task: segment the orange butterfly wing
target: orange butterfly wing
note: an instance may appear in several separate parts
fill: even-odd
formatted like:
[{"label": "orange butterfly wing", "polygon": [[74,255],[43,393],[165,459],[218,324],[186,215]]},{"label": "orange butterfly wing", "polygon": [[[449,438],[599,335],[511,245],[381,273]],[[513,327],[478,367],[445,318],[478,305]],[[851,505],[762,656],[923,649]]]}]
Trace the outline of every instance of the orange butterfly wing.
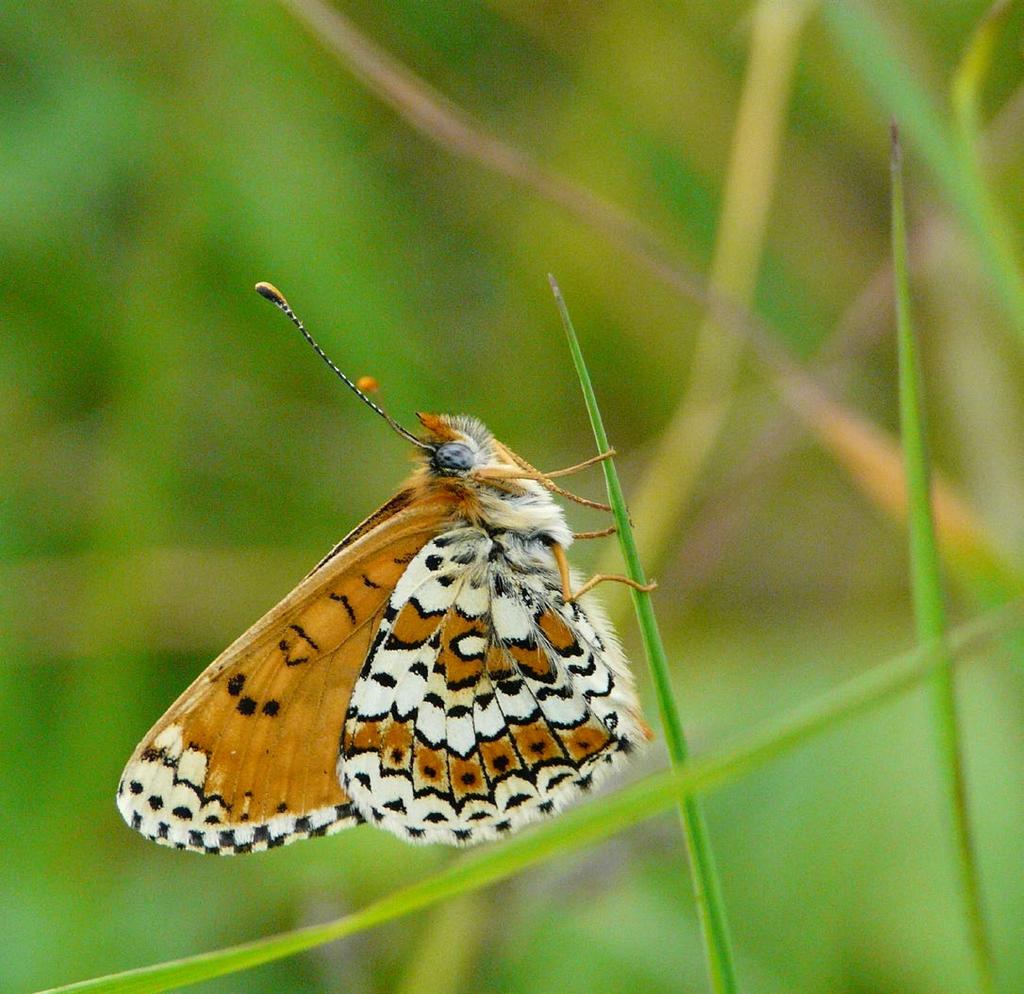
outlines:
[{"label": "orange butterfly wing", "polygon": [[362,820],[338,783],[338,751],[349,700],[392,591],[412,557],[448,524],[449,509],[404,490],[347,536],[293,591],[210,664],[149,732],[126,766],[118,791],[118,808],[134,829],[162,844],[204,852],[231,853],[261,850],[313,835],[329,834]]}]

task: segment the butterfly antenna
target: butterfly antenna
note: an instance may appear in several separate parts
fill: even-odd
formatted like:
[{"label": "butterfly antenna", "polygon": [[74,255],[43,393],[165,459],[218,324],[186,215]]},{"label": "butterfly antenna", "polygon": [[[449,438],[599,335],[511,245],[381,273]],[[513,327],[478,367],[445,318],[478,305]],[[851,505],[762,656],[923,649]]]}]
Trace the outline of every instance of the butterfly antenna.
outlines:
[{"label": "butterfly antenna", "polygon": [[317,354],[344,383],[365,403],[388,423],[398,434],[418,447],[432,451],[433,447],[419,439],[401,425],[372,400],[350,379],[336,365],[306,329],[281,292],[269,282],[260,282],[255,285],[256,292],[276,306],[290,319]]}]

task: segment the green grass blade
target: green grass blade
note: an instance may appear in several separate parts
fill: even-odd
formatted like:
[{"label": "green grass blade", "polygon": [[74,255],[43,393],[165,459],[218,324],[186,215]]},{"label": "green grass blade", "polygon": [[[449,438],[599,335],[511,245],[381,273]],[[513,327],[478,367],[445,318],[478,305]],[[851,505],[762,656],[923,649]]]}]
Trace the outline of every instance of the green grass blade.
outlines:
[{"label": "green grass blade", "polygon": [[1015,602],[973,620],[952,633],[945,646],[933,642],[886,661],[783,715],[765,722],[725,745],[685,764],[684,768],[657,774],[601,800],[564,813],[556,820],[499,845],[476,852],[443,872],[383,897],[348,917],[198,955],[53,988],[42,994],[66,994],[86,992],[112,994],[153,994],[248,969],[360,932],[450,898],[494,883],[549,858],[593,844],[688,797],[734,781],[811,738],[911,688],[953,659],[961,659],[980,650],[994,639],[1024,627],[1024,602]]},{"label": "green grass blade", "polygon": [[[687,849],[691,861],[694,890],[701,923],[709,974],[713,990],[719,994],[729,994],[736,990],[732,948],[720,885],[701,803],[698,798],[690,796],[680,800],[680,812]],[[668,663],[649,592],[630,589],[645,652],[653,679],[668,750],[673,765],[677,770],[685,763],[688,753],[684,732],[672,690]],[[602,464],[620,546],[629,578],[641,586],[647,583],[614,460],[607,459]],[[554,276],[548,276],[565,330],[574,365],[580,382],[598,450],[603,453],[610,447],[593,387],[569,313]]]},{"label": "green grass blade", "polygon": [[[897,130],[894,124],[892,154],[892,246],[895,282],[899,368],[899,406],[907,488],[911,576],[917,635],[921,644],[944,643],[947,628],[944,595],[932,510],[929,465],[919,361],[912,321],[908,270],[901,152]],[[944,781],[948,793],[957,852],[959,878],[981,990],[989,994],[994,990],[991,950],[983,914],[978,872],[971,835],[951,665],[942,665],[931,678],[932,701]]]},{"label": "green grass blade", "polygon": [[[1016,0],[998,0],[981,19],[964,52],[953,78],[951,89],[955,144],[964,183],[976,191],[976,223],[993,256],[994,265],[1012,268],[1019,284],[1021,278],[1021,262],[1012,227],[986,182],[981,157],[981,128],[980,105],[982,89],[991,66],[995,46],[1016,4]],[[1013,294],[1013,287],[1008,287],[1010,295],[1004,290],[1003,297],[1019,308],[1022,304]],[[1018,310],[1018,326],[1023,321]]]},{"label": "green grass blade", "polygon": [[955,119],[962,135],[967,138],[970,151],[974,155],[978,149],[980,134],[980,102],[983,85],[991,67],[996,43],[1018,0],[998,0],[981,19],[964,52],[953,78],[951,90],[951,101]]},{"label": "green grass blade", "polygon": [[931,503],[930,466],[926,440],[920,370],[911,313],[900,145],[894,125],[892,164],[892,247],[894,272],[899,366],[899,402],[902,445],[906,477],[912,589],[918,637],[923,642],[943,638],[946,627],[944,598]]},{"label": "green grass blade", "polygon": [[[905,133],[910,136],[937,180],[942,191],[974,239],[981,262],[986,269],[1018,335],[1018,344],[1024,344],[1024,278],[1013,240],[982,179],[971,141],[957,140],[952,128],[925,92],[896,57],[889,39],[861,4],[847,0],[832,0],[824,6],[826,22],[847,56],[889,114],[899,120]],[[970,52],[984,54],[984,41],[981,48],[968,48],[967,76],[961,76],[960,89],[953,92],[960,101],[977,79],[976,68],[984,66],[984,59],[970,59]]]}]

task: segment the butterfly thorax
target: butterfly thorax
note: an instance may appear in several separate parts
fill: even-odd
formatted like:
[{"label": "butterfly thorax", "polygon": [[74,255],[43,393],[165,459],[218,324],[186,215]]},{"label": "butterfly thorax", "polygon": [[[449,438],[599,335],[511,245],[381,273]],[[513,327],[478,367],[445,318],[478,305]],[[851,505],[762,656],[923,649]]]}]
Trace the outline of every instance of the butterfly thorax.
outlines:
[{"label": "butterfly thorax", "polygon": [[542,548],[555,542],[567,548],[574,539],[561,508],[543,486],[535,480],[523,477],[489,481],[477,478],[473,471],[488,468],[515,471],[524,469],[506,447],[496,440],[479,420],[466,416],[420,414],[420,420],[428,430],[431,446],[423,466],[412,482],[414,488],[426,488],[434,491],[438,499],[451,505],[453,518],[491,533],[507,533],[509,546],[527,557],[551,558]]}]

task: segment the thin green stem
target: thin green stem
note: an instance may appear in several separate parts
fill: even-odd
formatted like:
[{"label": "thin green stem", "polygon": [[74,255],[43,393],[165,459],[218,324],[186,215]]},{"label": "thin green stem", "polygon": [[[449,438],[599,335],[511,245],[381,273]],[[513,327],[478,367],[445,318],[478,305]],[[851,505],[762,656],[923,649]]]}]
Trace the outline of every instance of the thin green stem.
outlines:
[{"label": "thin green stem", "polygon": [[[911,312],[907,255],[901,149],[897,130],[894,124],[892,152],[892,247],[895,281],[899,371],[899,405],[907,490],[909,541],[913,601],[919,642],[944,646],[947,626],[942,579],[931,504],[930,472],[920,371]],[[944,780],[949,800],[962,896],[981,990],[988,994],[994,991],[991,948],[984,919],[978,870],[972,842],[951,663],[944,663],[931,677],[931,694]]]},{"label": "thin green stem", "polygon": [[[685,841],[693,872],[692,877],[712,989],[718,994],[731,994],[737,990],[730,935],[719,881],[701,802],[696,796],[686,796],[679,805]],[[646,656],[653,680],[668,751],[674,768],[680,770],[688,758],[688,748],[672,689],[667,658],[649,594],[643,590],[630,589]],[[602,464],[620,546],[628,575],[636,584],[647,584],[614,460],[608,458]],[[548,276],[566,333],[569,347],[581,386],[598,450],[604,452],[610,448],[594,390],[570,316],[558,285],[553,276]]]},{"label": "thin green stem", "polygon": [[1017,601],[982,616],[952,632],[946,644],[929,643],[889,660],[845,682],[781,716],[770,719],[719,748],[686,763],[683,768],[657,774],[599,801],[567,812],[558,819],[497,846],[474,853],[444,871],[384,897],[343,918],[222,949],[50,989],[46,994],[101,992],[108,994],[153,994],[268,963],[379,925],[458,895],[474,891],[526,869],[546,859],[588,846],[693,796],[734,781],[823,732],[913,687],[953,659],[963,659],[1024,625],[1024,602]]}]

